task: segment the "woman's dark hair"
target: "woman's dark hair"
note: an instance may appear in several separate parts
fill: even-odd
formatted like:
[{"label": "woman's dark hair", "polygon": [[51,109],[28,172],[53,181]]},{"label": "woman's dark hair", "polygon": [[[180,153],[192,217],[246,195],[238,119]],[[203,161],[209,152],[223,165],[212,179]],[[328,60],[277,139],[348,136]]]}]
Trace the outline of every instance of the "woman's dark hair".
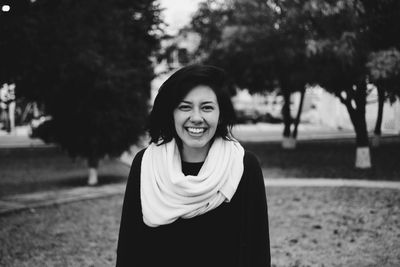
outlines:
[{"label": "woman's dark hair", "polygon": [[232,86],[227,76],[225,71],[215,66],[198,64],[194,64],[181,68],[171,75],[161,86],[155,99],[148,123],[148,128],[151,139],[151,142],[163,144],[168,142],[175,138],[178,140],[174,124],[173,115],[174,110],[185,96],[196,86],[201,85],[210,87],[216,95],[220,111],[219,123],[216,130],[215,136],[230,140],[232,136],[231,130],[236,120],[235,112],[230,98],[230,94]]}]

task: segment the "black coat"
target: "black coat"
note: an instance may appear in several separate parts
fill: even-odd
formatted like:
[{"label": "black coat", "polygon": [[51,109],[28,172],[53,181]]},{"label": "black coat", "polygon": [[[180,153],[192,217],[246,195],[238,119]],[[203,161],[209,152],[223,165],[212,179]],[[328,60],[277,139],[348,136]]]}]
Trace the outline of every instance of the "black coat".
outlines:
[{"label": "black coat", "polygon": [[[132,164],[126,188],[121,220],[117,253],[117,266],[144,266],[148,267],[157,266],[204,266],[218,266],[222,267],[241,266],[249,267],[256,266],[270,266],[270,251],[268,221],[267,205],[262,172],[256,157],[251,153],[246,151],[244,158],[244,172],[236,192],[230,202],[225,202],[215,209],[204,214],[190,219],[180,219],[170,224],[157,227],[149,227],[143,223],[140,198],[140,169],[144,149],[136,155]],[[200,169],[201,165],[195,163],[183,164],[183,172],[187,175],[196,175]]]}]

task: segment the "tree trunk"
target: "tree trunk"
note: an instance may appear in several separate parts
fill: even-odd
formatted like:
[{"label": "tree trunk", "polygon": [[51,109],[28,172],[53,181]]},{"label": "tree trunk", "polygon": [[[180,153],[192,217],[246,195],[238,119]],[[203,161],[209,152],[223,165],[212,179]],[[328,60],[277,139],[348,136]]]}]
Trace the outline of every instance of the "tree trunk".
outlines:
[{"label": "tree trunk", "polygon": [[282,148],[287,149],[295,149],[296,147],[296,139],[294,137],[290,136],[288,137],[284,136],[282,142]]},{"label": "tree trunk", "polygon": [[[368,136],[365,117],[365,112],[362,117],[361,115],[363,114],[358,114],[359,119],[358,123],[354,126],[357,127],[355,131],[356,133],[356,142],[357,150],[356,154],[355,167],[361,169],[366,169],[371,168],[371,164],[370,153]],[[357,110],[358,113],[361,111]]]},{"label": "tree trunk", "polygon": [[306,90],[304,86],[303,89],[301,91],[301,96],[299,105],[296,117],[294,123],[294,129],[292,135],[295,140],[297,139],[298,129],[298,125],[300,124],[302,111],[304,100]]},{"label": "tree trunk", "polygon": [[15,101],[11,101],[8,106],[9,126],[9,132],[15,134],[16,132],[15,123],[15,119],[16,103]]},{"label": "tree trunk", "polygon": [[362,82],[357,85],[355,96],[356,108],[355,110],[356,116],[355,118],[357,123],[355,124],[356,140],[357,150],[356,155],[355,168],[366,169],[371,168],[371,164],[369,144],[368,134],[366,120],[365,116],[366,104],[366,83]]},{"label": "tree trunk", "polygon": [[368,136],[365,118],[365,112],[364,116],[360,116],[360,109],[354,109],[350,106],[346,106],[348,111],[356,134],[356,149],[355,168],[365,169],[371,167],[370,152],[369,147]]},{"label": "tree trunk", "polygon": [[355,167],[358,169],[367,169],[371,168],[370,147],[357,147],[356,154],[356,158]]},{"label": "tree trunk", "polygon": [[393,110],[394,126],[394,130],[396,133],[400,135],[400,97],[398,97],[393,104]]},{"label": "tree trunk", "polygon": [[[366,83],[361,83],[357,85],[356,91],[352,94],[353,97],[350,96],[351,88],[347,91],[346,98],[341,97],[338,95],[341,100],[345,105],[349,113],[350,119],[353,125],[356,135],[356,147],[357,147],[355,163],[355,168],[366,169],[371,167],[370,153],[368,135],[366,121],[365,117],[366,99]],[[354,107],[351,101],[354,101],[356,105]]]},{"label": "tree trunk", "polygon": [[372,146],[375,147],[379,147],[381,134],[381,128],[382,124],[383,112],[385,97],[385,93],[384,89],[380,86],[377,87],[378,93],[378,109],[377,118],[374,131],[374,135],[372,141]]},{"label": "tree trunk", "polygon": [[89,169],[88,178],[88,185],[92,186],[98,184],[98,173],[97,168],[98,170],[99,161],[98,157],[93,156],[88,158],[88,165]]},{"label": "tree trunk", "polygon": [[291,95],[288,89],[282,88],[284,100],[284,104],[282,110],[283,119],[284,125],[283,138],[282,143],[282,147],[285,149],[293,149],[293,141],[291,135],[291,127],[292,121],[290,109],[290,97]]}]

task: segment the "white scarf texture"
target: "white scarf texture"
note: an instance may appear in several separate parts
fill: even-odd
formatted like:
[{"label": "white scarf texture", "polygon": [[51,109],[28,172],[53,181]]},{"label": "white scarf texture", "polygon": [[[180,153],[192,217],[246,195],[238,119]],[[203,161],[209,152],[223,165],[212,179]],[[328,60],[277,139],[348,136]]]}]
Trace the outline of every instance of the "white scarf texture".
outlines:
[{"label": "white scarf texture", "polygon": [[143,155],[141,167],[141,187],[140,189],[143,220],[146,225],[153,227],[172,223],[179,218],[191,218],[205,213],[216,208],[224,202],[229,202],[235,193],[243,173],[244,167],[243,162],[244,150],[238,141],[230,141],[220,138],[216,138],[213,143],[203,164],[197,176],[189,175],[185,176],[182,171],[182,166],[180,153],[175,140],[159,146],[153,143],[148,146]]}]

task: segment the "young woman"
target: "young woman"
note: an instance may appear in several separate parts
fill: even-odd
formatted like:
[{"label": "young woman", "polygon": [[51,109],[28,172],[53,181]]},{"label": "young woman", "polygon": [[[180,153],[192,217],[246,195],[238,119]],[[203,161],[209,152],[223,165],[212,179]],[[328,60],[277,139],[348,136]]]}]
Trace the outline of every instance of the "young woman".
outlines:
[{"label": "young woman", "polygon": [[161,87],[155,100],[149,121],[150,145],[138,153],[133,161],[127,184],[122,212],[117,253],[117,266],[241,266],[270,266],[270,252],[267,205],[262,172],[256,157],[246,150],[232,137],[231,129],[235,121],[235,115],[229,94],[229,84],[224,71],[214,66],[202,65],[190,65],[175,72]]}]

